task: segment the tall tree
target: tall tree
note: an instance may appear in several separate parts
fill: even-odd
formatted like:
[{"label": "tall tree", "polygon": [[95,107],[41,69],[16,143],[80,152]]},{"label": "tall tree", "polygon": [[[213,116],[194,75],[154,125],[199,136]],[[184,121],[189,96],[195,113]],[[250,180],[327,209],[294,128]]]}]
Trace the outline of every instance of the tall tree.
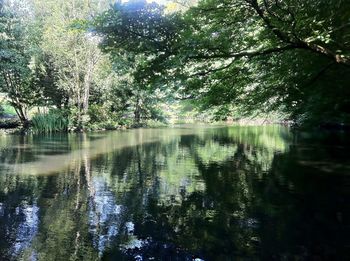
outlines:
[{"label": "tall tree", "polygon": [[[110,54],[117,68],[119,73],[122,77],[126,76],[130,79],[129,84],[129,95],[131,103],[129,107],[133,110],[135,124],[140,125],[142,119],[153,118],[160,118],[159,110],[155,106],[160,99],[165,99],[168,88],[162,82],[156,81],[161,75],[162,68],[160,65],[165,62],[169,55],[173,53],[172,49],[173,47],[169,41],[171,39],[175,40],[179,26],[168,17],[163,14],[167,11],[165,6],[154,3],[149,4],[145,1],[141,0],[137,0],[124,3],[118,2],[113,5],[109,11],[103,13],[95,19],[95,28],[97,32],[103,35],[103,40],[100,45],[103,51]],[[172,18],[177,20],[178,14],[173,13]]]},{"label": "tall tree", "polygon": [[15,109],[18,116],[22,123],[26,125],[28,122],[28,110],[37,102],[40,97],[40,89],[36,77],[36,73],[38,65],[37,54],[38,56],[38,45],[35,32],[31,31],[29,24],[32,23],[30,11],[23,4],[9,1],[2,1],[0,7],[0,59],[1,87],[2,91],[6,93],[11,104]]},{"label": "tall tree", "polygon": [[88,22],[94,14],[102,10],[107,5],[108,1],[99,1],[77,0],[69,2],[65,1],[48,1],[34,0],[35,11],[41,22],[44,29],[42,47],[45,53],[50,59],[51,66],[54,68],[56,77],[56,86],[67,100],[65,106],[69,108],[73,119],[73,125],[79,129],[83,128],[89,120],[88,114],[91,89],[94,83],[94,75],[97,67],[101,59],[101,53],[98,47],[99,38],[88,31]]},{"label": "tall tree", "polygon": [[177,82],[183,97],[196,99],[208,107],[230,104],[239,105],[243,112],[251,112],[256,109],[260,111],[281,110],[287,111],[291,118],[300,120],[311,119],[322,121],[332,120],[349,119],[350,100],[346,98],[350,92],[346,86],[350,69],[349,28],[349,2],[340,0],[331,1],[321,0],[316,1],[282,0],[232,0],[228,1],[204,0],[183,14],[172,13],[168,14],[163,10],[146,3],[136,11],[127,6],[116,6],[103,16],[97,28],[104,36],[103,48],[111,52],[121,50],[146,55],[148,59],[147,72],[148,77],[153,80],[161,73],[163,79],[175,78]]}]

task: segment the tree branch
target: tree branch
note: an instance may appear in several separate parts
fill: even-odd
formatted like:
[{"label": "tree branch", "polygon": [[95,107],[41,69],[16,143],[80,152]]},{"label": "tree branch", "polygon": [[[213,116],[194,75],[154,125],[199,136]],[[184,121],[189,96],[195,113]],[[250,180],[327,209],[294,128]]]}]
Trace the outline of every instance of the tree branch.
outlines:
[{"label": "tree branch", "polygon": [[344,55],[339,54],[335,53],[331,50],[320,45],[308,42],[303,42],[304,46],[305,44],[305,49],[309,49],[309,50],[319,54],[322,54],[328,57],[336,62],[336,63],[341,64],[346,66],[350,66],[350,58]]},{"label": "tree branch", "polygon": [[285,45],[287,46],[273,48],[264,50],[250,51],[244,51],[236,53],[221,54],[205,55],[200,55],[190,56],[187,58],[192,59],[210,59],[229,58],[235,58],[250,57],[248,58],[259,56],[272,54],[276,53],[280,53],[289,50],[301,48],[301,47],[294,45]]},{"label": "tree branch", "polygon": [[224,66],[216,68],[210,69],[206,71],[201,71],[197,73],[191,75],[188,77],[203,76],[204,76],[208,74],[216,72],[227,69],[228,68],[232,65],[234,61],[233,61],[228,64]]},{"label": "tree branch", "polygon": [[292,39],[290,36],[279,29],[274,25],[271,22],[259,5],[257,0],[244,0],[249,3],[259,16],[264,22],[267,28],[269,28],[279,39],[285,43],[289,44],[295,48],[310,50],[311,51],[319,54],[324,55],[333,60],[337,63],[342,64],[346,66],[350,66],[350,57],[338,54],[327,48],[326,47],[299,39],[300,38]]}]

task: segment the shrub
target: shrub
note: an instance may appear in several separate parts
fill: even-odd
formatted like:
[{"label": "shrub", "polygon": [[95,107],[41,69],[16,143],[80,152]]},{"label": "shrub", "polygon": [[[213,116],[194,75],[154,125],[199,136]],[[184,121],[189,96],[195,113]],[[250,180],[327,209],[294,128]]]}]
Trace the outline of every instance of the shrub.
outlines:
[{"label": "shrub", "polygon": [[167,127],[169,125],[161,121],[155,120],[146,120],[144,124],[146,126],[144,127],[153,128]]},{"label": "shrub", "polygon": [[48,113],[41,113],[37,114],[32,118],[31,123],[32,128],[33,132],[38,133],[47,133],[58,132],[67,131],[68,129],[68,125],[69,121],[68,121],[67,117],[64,116],[62,112],[58,111],[51,111]]}]

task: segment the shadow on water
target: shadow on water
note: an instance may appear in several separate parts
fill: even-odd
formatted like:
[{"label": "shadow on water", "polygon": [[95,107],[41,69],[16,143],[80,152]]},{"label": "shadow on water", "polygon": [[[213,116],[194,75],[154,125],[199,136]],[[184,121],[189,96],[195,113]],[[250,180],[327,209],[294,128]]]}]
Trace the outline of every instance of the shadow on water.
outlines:
[{"label": "shadow on water", "polygon": [[350,163],[346,153],[350,147],[346,137],[333,134],[324,135],[305,133],[292,134],[288,129],[277,126],[253,127],[237,127],[160,129],[156,130],[135,130],[84,135],[20,136],[0,137],[0,256],[5,260],[189,260],[196,258],[206,260],[262,259],[267,260],[296,259],[303,260],[346,260],[350,254],[349,225],[350,182],[349,169]]}]

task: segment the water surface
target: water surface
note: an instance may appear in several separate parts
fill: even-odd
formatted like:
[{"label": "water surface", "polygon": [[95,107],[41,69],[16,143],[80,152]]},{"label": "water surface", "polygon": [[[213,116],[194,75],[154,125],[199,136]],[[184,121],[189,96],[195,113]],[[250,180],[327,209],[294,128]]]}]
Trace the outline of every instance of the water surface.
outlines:
[{"label": "water surface", "polygon": [[15,135],[0,136],[0,260],[191,260],[195,258],[206,260],[347,260],[350,256],[350,157],[350,141],[344,133],[293,133],[288,129],[280,126],[248,127],[237,126],[229,127],[181,126],[176,128],[162,129],[145,129],[85,134],[68,134],[16,136]]}]

